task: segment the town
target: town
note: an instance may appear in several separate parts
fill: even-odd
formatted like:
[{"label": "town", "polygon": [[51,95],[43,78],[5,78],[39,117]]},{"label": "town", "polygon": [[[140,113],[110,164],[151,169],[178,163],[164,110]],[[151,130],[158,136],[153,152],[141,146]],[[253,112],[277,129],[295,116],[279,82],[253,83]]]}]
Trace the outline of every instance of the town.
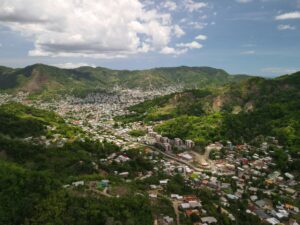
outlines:
[{"label": "town", "polygon": [[[83,140],[86,134],[91,140],[111,142],[120,147],[121,151],[108,155],[100,160],[94,162],[94,168],[99,168],[111,165],[111,163],[123,164],[131,160],[129,152],[133,149],[140,149],[144,159],[153,166],[153,170],[147,171],[141,171],[136,175],[128,171],[113,171],[114,175],[121,177],[127,183],[137,181],[141,182],[162,173],[165,177],[147,185],[146,189],[152,202],[160,198],[164,198],[171,202],[174,209],[175,216],[171,214],[163,214],[155,220],[155,224],[180,224],[184,221],[191,219],[196,224],[218,224],[218,218],[207,211],[208,203],[207,196],[200,197],[195,194],[195,190],[206,190],[216,198],[212,205],[219,213],[225,215],[233,225],[237,219],[236,214],[253,216],[268,224],[282,224],[297,225],[300,214],[299,208],[290,203],[299,199],[299,182],[292,173],[280,171],[273,156],[276,148],[282,149],[275,137],[263,137],[258,141],[256,146],[245,143],[234,145],[231,140],[215,142],[201,148],[196,145],[193,140],[182,140],[178,138],[170,139],[154,131],[155,123],[151,125],[138,122],[123,124],[113,120],[114,116],[129,114],[127,107],[158,96],[179,91],[175,87],[168,90],[144,92],[136,90],[118,90],[119,94],[109,93],[104,93],[88,95],[85,99],[69,96],[58,101],[48,102],[37,100],[27,100],[25,92],[14,96],[6,94],[0,95],[0,104],[12,101],[19,102],[42,109],[53,110],[64,118],[67,123],[84,131],[83,135],[77,137]],[[108,179],[85,182],[80,180],[69,184],[65,184],[63,188],[72,189],[77,189],[81,187],[96,194],[108,197],[116,197],[123,194],[121,190],[116,191],[113,182]],[[36,140],[39,144],[63,146],[68,141],[68,137],[54,134],[51,138],[43,136]],[[175,192],[167,184],[178,176],[183,177],[183,184],[187,187],[187,191]],[[235,208],[239,200],[244,203],[243,208]],[[288,161],[292,163],[293,159],[289,156]],[[55,132],[56,127],[48,127]]]}]

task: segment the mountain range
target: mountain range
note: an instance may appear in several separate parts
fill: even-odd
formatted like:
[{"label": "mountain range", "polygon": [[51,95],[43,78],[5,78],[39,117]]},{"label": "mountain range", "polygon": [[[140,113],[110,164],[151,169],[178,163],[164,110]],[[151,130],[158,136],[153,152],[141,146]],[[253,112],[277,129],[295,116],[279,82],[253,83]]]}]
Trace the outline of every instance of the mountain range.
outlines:
[{"label": "mountain range", "polygon": [[181,67],[159,68],[144,70],[113,70],[99,67],[95,68],[91,67],[81,67],[74,69],[63,69],[42,64],[36,64],[23,68],[15,69],[4,67],[0,67],[0,90],[10,93],[21,91],[29,92],[31,94],[36,94],[43,95],[48,94],[71,93],[77,94],[102,90],[110,90],[116,86],[133,89],[137,88],[144,89],[156,89],[171,86],[180,86],[184,88],[200,88],[212,86],[213,87],[235,82],[248,78],[250,76],[244,75],[238,75],[234,76],[221,69],[217,69],[209,67]]}]

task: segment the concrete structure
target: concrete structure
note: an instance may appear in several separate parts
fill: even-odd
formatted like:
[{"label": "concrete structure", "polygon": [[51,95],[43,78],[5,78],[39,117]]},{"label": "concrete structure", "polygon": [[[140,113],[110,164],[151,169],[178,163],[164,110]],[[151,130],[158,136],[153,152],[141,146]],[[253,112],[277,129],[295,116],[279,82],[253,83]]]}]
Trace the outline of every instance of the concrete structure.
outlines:
[{"label": "concrete structure", "polygon": [[186,144],[187,148],[193,148],[195,145],[195,143],[191,140],[186,140]]}]

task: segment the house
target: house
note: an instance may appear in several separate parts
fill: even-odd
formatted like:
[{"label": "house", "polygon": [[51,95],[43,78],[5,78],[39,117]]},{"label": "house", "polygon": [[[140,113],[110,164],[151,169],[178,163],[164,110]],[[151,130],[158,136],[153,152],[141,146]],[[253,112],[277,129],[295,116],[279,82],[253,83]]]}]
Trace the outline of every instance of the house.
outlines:
[{"label": "house", "polygon": [[271,218],[266,219],[267,222],[273,225],[279,224],[280,222],[280,221],[273,217]]},{"label": "house", "polygon": [[201,203],[200,203],[197,201],[190,201],[188,202],[190,206],[190,208],[195,209],[196,208],[200,208],[202,206]]},{"label": "house", "polygon": [[251,195],[250,198],[250,200],[254,202],[255,201],[259,198],[255,195]]},{"label": "house", "polygon": [[173,218],[169,216],[166,216],[163,218],[166,223],[169,224],[173,223],[174,221],[174,219]]},{"label": "house", "polygon": [[201,219],[202,223],[212,224],[213,223],[217,223],[217,219],[213,217],[202,217]]},{"label": "house", "polygon": [[227,196],[227,198],[231,200],[236,200],[240,198],[235,195],[229,194],[225,195]]},{"label": "house", "polygon": [[77,182],[73,182],[72,185],[76,187],[81,186],[82,186],[84,185],[84,181],[75,181]]},{"label": "house", "polygon": [[182,200],[183,198],[183,197],[177,194],[171,194],[171,198],[173,199]]},{"label": "house", "polygon": [[188,203],[181,203],[179,207],[179,208],[183,210],[190,209],[190,204]]},{"label": "house", "polygon": [[289,179],[292,180],[294,179],[294,176],[291,174],[286,172],[284,175]]},{"label": "house", "polygon": [[123,172],[118,174],[123,177],[127,177],[129,174],[129,172]]},{"label": "house", "polygon": [[263,208],[266,206],[266,202],[263,200],[259,200],[254,203],[258,206],[258,207]]},{"label": "house", "polygon": [[254,209],[254,212],[260,219],[264,220],[270,218],[270,216],[265,213],[264,210],[260,209],[256,209],[255,211]]},{"label": "house", "polygon": [[168,179],[164,179],[166,180],[161,180],[158,182],[162,185],[167,185],[168,181]]}]

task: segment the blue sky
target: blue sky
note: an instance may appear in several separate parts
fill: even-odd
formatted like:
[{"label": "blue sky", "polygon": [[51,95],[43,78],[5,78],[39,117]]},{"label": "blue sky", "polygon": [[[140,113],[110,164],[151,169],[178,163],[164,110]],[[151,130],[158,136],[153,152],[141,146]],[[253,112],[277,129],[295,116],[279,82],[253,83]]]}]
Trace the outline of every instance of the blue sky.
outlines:
[{"label": "blue sky", "polygon": [[36,63],[43,63],[68,68],[84,65],[100,66],[118,69],[139,69],[187,65],[188,66],[210,66],[224,69],[231,73],[241,73],[268,76],[274,76],[293,72],[300,69],[300,0],[209,0],[205,1],[189,0],[176,1],[172,0],[113,0],[109,1],[105,0],[26,0],[22,1],[14,0],[1,0],[0,5],[0,65],[15,67],[21,67]]}]

